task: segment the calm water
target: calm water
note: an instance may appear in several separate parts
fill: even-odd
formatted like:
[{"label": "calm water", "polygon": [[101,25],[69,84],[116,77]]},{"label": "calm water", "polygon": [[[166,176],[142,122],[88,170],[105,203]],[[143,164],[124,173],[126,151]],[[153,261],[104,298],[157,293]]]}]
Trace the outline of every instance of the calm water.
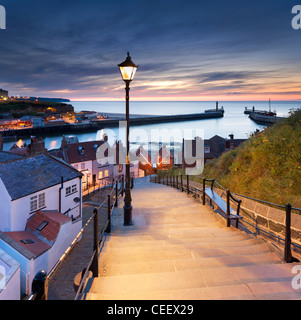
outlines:
[{"label": "calm water", "polygon": [[[257,102],[252,102],[219,102],[219,107],[223,106],[225,111],[224,117],[219,119],[187,121],[163,124],[144,125],[131,128],[131,142],[146,143],[150,141],[156,141],[169,142],[171,134],[176,142],[181,142],[183,138],[192,138],[197,135],[207,139],[217,134],[227,139],[229,134],[233,133],[235,138],[246,138],[257,129],[263,130],[264,126],[256,124],[243,113],[245,107],[252,108],[254,105],[256,109],[263,110],[269,110],[269,101]],[[140,102],[130,101],[130,113],[135,114],[147,114],[162,115],[181,114],[200,113],[207,109],[215,109],[215,102]],[[90,110],[107,113],[125,113],[125,102],[82,102],[72,101],[71,103],[74,107],[76,112],[84,110]],[[79,134],[77,135],[80,142],[100,139],[104,133],[108,134],[110,145],[117,139],[125,141],[125,132],[116,128],[107,128],[94,133]],[[272,111],[276,111],[278,116],[287,116],[290,109],[297,108],[301,108],[301,101],[288,102],[272,102],[271,107]],[[59,148],[62,137],[61,135],[53,136],[43,137],[47,149],[52,149]],[[18,141],[9,141],[4,144],[4,150],[9,150],[12,145]],[[28,143],[29,139],[18,142],[20,143],[24,142]]]}]

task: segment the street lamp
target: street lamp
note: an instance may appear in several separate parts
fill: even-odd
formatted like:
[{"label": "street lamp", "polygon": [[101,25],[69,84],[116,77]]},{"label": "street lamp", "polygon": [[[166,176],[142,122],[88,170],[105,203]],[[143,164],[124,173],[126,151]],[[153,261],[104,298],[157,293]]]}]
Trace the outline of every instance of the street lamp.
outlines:
[{"label": "street lamp", "polygon": [[126,60],[118,65],[121,75],[122,79],[126,84],[126,89],[125,87],[126,93],[126,151],[127,155],[126,170],[126,184],[124,204],[124,226],[132,225],[132,209],[131,200],[130,181],[130,170],[129,147],[129,92],[130,88],[129,86],[135,75],[138,66],[133,63],[130,56],[128,51]]}]

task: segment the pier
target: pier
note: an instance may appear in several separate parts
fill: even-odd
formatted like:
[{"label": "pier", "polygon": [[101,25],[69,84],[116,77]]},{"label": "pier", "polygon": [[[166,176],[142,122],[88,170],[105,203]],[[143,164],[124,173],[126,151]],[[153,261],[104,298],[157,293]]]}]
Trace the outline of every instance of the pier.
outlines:
[{"label": "pier", "polygon": [[[109,119],[93,120],[89,123],[80,124],[80,123],[59,125],[53,126],[48,126],[32,128],[26,128],[14,130],[10,130],[0,131],[0,134],[5,137],[15,136],[19,137],[38,136],[42,136],[46,135],[57,134],[89,132],[94,132],[104,128],[111,127],[118,127],[120,122],[121,121],[125,121],[125,117],[116,117]],[[130,119],[130,126],[139,126],[149,124],[174,122],[189,121],[206,119],[210,119],[221,118],[224,116],[223,112],[216,112],[203,113],[191,114],[168,115],[156,116],[132,116]]]}]

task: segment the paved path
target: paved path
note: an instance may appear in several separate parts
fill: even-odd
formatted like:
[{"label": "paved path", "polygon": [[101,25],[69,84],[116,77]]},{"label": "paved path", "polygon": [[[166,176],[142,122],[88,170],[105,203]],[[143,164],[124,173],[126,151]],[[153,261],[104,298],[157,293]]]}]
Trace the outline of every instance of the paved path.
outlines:
[{"label": "paved path", "polygon": [[122,200],[120,208],[115,211],[112,223],[112,233],[107,237],[100,256],[100,277],[89,279],[83,299],[92,300],[111,300],[126,299],[165,300],[189,299],[193,300],[208,299],[301,299],[301,290],[292,289],[292,280],[295,275],[291,272],[294,264],[285,264],[271,246],[233,227],[227,229],[225,220],[221,220],[208,206],[204,206],[199,202],[179,191],[166,186],[150,183],[144,178],[136,182],[135,187],[132,191],[133,207],[133,226],[123,227],[123,219]]}]

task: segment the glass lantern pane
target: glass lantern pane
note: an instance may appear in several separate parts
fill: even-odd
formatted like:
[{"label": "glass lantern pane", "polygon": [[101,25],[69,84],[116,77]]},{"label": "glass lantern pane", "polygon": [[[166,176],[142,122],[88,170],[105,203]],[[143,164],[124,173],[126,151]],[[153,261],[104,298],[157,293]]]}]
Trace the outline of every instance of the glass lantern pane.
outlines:
[{"label": "glass lantern pane", "polygon": [[123,81],[124,80],[132,80],[134,77],[136,70],[136,68],[132,67],[120,67],[120,69]]}]

